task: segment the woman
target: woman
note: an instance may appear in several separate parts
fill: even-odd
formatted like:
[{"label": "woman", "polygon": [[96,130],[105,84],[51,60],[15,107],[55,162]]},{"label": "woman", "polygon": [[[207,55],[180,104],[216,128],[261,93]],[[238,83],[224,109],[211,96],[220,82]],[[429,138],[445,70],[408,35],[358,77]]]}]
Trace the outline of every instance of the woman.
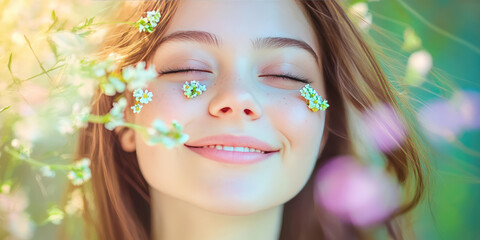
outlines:
[{"label": "woman", "polygon": [[[160,75],[147,87],[153,94],[152,102],[144,106],[138,115],[126,110],[125,121],[148,126],[158,117],[166,122],[177,120],[190,138],[184,145],[173,149],[148,145],[132,128],[118,127],[110,131],[100,124],[90,124],[80,135],[79,156],[91,158],[92,180],[95,214],[87,214],[101,239],[321,239],[372,238],[373,234],[340,221],[314,203],[314,176],[331,157],[342,155],[357,156],[364,143],[355,137],[359,127],[351,123],[359,113],[367,111],[380,103],[389,105],[403,118],[399,105],[404,99],[391,85],[359,32],[348,19],[340,4],[335,1],[147,1],[120,7],[117,20],[134,22],[146,12],[155,10],[161,13],[161,20],[151,34],[123,25],[112,28],[101,50],[105,56],[112,52],[122,55],[121,68],[143,61],[155,66]],[[384,223],[393,239],[403,239],[410,226],[400,226],[398,218],[418,205],[425,191],[424,158],[415,129],[407,122],[404,136],[395,149],[382,153],[389,173],[394,174],[405,191],[404,203]],[[233,163],[228,157],[221,157],[218,148],[243,145],[258,148],[264,156],[248,164]],[[307,83],[332,106],[324,111],[311,112],[298,92]],[[105,114],[111,109],[114,98],[103,94],[99,91],[93,102],[92,114]],[[206,91],[194,98],[185,98],[181,85],[190,80],[197,80],[206,86]],[[130,97],[127,103],[132,107],[136,102]]]}]

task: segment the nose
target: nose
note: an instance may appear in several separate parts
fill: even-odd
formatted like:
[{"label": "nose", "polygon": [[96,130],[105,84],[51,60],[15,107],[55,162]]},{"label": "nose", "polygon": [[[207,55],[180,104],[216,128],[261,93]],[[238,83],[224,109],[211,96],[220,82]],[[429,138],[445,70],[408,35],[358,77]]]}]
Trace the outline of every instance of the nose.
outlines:
[{"label": "nose", "polygon": [[220,118],[240,118],[250,120],[255,120],[259,118],[262,114],[262,110],[259,103],[257,102],[252,93],[248,88],[247,84],[243,84],[241,80],[237,80],[235,81],[229,81],[225,84],[219,85],[216,95],[212,98],[209,104],[208,109],[210,115]]}]

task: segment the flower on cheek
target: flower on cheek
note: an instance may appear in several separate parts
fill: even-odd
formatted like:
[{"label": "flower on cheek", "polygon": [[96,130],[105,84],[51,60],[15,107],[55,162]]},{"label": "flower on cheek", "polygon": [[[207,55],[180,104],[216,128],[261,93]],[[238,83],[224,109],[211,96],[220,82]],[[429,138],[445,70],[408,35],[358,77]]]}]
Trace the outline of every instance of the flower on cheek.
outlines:
[{"label": "flower on cheek", "polygon": [[135,105],[130,108],[132,109],[134,113],[139,113],[141,109],[143,106],[144,105],[138,104]]},{"label": "flower on cheek", "polygon": [[194,80],[190,81],[192,82],[185,82],[183,86],[184,94],[187,98],[193,98],[201,94],[205,91],[206,91],[206,86],[201,84],[198,81]]},{"label": "flower on cheek", "polygon": [[145,104],[151,101],[152,101],[152,99],[153,93],[148,91],[149,90],[145,90],[141,96],[136,99],[138,101]]},{"label": "flower on cheek", "polygon": [[131,107],[134,113],[139,113],[142,107],[143,107],[142,103],[145,104],[146,104],[153,100],[152,99],[153,93],[148,91],[147,88],[144,92],[142,89],[138,88],[139,89],[135,89],[133,93],[133,97],[135,97],[136,103],[135,105]]},{"label": "flower on cheek", "polygon": [[329,108],[329,105],[326,100],[322,99],[314,89],[308,84],[306,84],[300,91],[302,98],[303,96],[307,102],[308,100],[308,107],[314,112],[318,111],[319,109],[325,111],[328,106]]}]

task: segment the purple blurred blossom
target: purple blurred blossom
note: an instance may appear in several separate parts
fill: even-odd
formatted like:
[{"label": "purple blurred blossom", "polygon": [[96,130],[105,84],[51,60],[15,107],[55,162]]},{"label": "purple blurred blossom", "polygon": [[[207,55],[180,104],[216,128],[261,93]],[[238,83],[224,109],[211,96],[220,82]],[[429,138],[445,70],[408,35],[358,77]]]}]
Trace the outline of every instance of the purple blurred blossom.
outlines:
[{"label": "purple blurred blossom", "polygon": [[340,156],[330,160],[318,173],[316,177],[315,198],[318,204],[320,204],[333,214],[342,220],[353,224],[362,227],[378,223],[386,219],[396,210],[400,203],[401,197],[401,188],[394,179],[381,169],[370,167],[365,167],[357,163],[355,159],[349,156]]},{"label": "purple blurred blossom", "polygon": [[442,136],[448,140],[453,141],[456,135],[466,131],[480,128],[480,93],[473,91],[459,91],[454,94],[450,100],[439,99],[432,101],[424,106],[418,113],[421,125],[428,131],[436,135]]},{"label": "purple blurred blossom", "polygon": [[377,147],[383,152],[389,152],[399,147],[401,143],[405,137],[405,128],[403,123],[397,116],[394,111],[392,107],[386,104],[378,104],[368,111],[363,113],[363,120],[367,127],[367,132],[373,140]]}]

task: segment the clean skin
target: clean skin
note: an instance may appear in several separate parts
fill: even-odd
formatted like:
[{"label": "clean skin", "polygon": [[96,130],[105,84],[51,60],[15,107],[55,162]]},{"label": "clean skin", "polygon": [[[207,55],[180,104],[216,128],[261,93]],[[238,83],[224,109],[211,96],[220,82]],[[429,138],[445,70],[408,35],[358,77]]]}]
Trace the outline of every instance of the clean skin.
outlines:
[{"label": "clean skin", "polygon": [[[154,64],[160,75],[146,88],[153,93],[152,102],[145,104],[139,114],[133,114],[130,108],[126,110],[127,120],[149,127],[157,117],[168,124],[173,120],[179,121],[190,138],[188,142],[213,135],[226,134],[255,137],[279,150],[270,157],[257,163],[243,165],[217,162],[201,156],[183,145],[168,149],[161,145],[149,146],[140,135],[130,129],[120,138],[124,151],[136,151],[141,171],[150,186],[152,214],[152,234],[155,239],[199,240],[206,239],[278,239],[282,221],[283,205],[292,198],[303,188],[310,176],[324,141],[325,111],[312,112],[298,92],[306,83],[273,75],[293,74],[309,80],[311,85],[322,97],[326,97],[319,56],[321,51],[313,29],[300,7],[293,1],[246,1],[182,0],[165,37],[185,30],[190,34],[188,39],[173,38],[160,45],[149,64]],[[197,98],[187,99],[183,94],[182,87],[185,81],[196,80],[207,86],[207,90]],[[267,46],[259,39],[272,37],[290,44]],[[190,69],[202,71],[168,73],[167,69]],[[287,39],[299,40],[311,48],[291,44],[295,42]],[[207,36],[215,36],[217,42],[209,42]]]}]

